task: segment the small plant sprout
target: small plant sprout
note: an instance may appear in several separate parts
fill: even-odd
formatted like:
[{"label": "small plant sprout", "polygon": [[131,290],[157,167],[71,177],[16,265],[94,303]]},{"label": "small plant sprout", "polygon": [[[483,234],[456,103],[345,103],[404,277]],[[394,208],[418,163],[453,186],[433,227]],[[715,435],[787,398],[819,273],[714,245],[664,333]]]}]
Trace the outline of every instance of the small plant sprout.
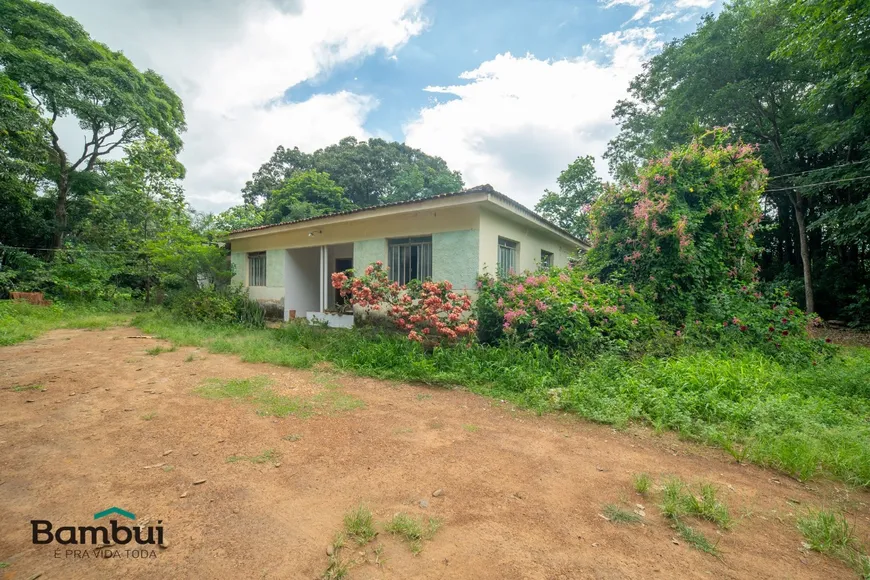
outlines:
[{"label": "small plant sprout", "polygon": [[347,537],[354,540],[360,546],[367,544],[377,536],[372,513],[369,508],[361,504],[344,516],[344,529]]},{"label": "small plant sprout", "polygon": [[634,475],[633,480],[633,486],[636,492],[642,496],[646,496],[650,490],[652,481],[649,475],[645,473],[642,473]]},{"label": "small plant sprout", "polygon": [[401,538],[409,543],[410,550],[416,555],[422,551],[422,544],[423,540],[430,540],[438,530],[441,524],[439,519],[430,517],[423,519],[416,519],[404,513],[397,513],[385,526],[386,531]]}]

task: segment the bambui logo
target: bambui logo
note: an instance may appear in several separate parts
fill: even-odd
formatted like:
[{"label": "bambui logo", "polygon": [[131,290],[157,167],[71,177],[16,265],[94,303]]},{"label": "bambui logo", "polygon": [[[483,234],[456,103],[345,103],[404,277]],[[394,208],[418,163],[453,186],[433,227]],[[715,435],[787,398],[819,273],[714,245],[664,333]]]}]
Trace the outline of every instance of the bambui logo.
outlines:
[{"label": "bambui logo", "polygon": [[[91,548],[69,548],[64,551],[60,548],[55,550],[55,557],[96,558],[128,557],[139,558],[156,558],[156,551],[148,546],[166,546],[162,521],[157,519],[157,525],[120,525],[118,519],[112,518],[108,525],[78,526],[67,525],[56,527],[50,520],[31,520],[32,543],[36,545],[46,545],[54,543],[64,546],[95,546]],[[135,522],[136,516],[131,512],[114,506],[94,514],[94,520],[99,520],[114,514]],[[128,549],[124,547],[132,543],[138,547]]]}]

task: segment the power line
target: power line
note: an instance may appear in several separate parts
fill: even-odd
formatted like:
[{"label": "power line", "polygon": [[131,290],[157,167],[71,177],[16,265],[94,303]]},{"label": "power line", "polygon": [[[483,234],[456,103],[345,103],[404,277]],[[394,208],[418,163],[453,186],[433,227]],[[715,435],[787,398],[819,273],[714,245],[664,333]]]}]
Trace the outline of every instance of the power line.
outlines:
[{"label": "power line", "polygon": [[861,164],[865,163],[870,162],[870,158],[860,161],[853,162],[822,168],[813,169],[804,171],[770,177],[769,180],[779,179],[781,178],[807,174],[816,172],[820,171],[824,171]]},{"label": "power line", "polygon": [[72,252],[100,253],[115,254],[141,254],[143,251],[128,250],[130,251],[118,250],[108,250],[86,249],[51,248],[24,247],[20,246],[13,246],[2,244],[0,244],[0,250],[7,249],[7,248],[14,249],[38,251],[49,251]]},{"label": "power line", "polygon": [[765,191],[766,193],[789,190],[806,188],[809,187],[814,187],[839,183],[870,179],[870,175],[858,177],[842,179],[816,183],[799,185],[788,187],[769,189]]}]

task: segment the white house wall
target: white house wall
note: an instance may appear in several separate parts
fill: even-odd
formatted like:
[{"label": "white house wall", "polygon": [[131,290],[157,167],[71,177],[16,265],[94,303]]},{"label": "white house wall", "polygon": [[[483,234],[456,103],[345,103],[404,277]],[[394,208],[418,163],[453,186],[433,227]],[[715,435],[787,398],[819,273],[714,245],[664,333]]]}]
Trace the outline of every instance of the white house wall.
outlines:
[{"label": "white house wall", "polygon": [[287,250],[283,252],[285,257],[283,270],[284,278],[284,287],[281,292],[285,296],[284,305],[284,319],[287,320],[289,311],[294,310],[297,317],[304,317],[308,311],[320,311],[320,247],[310,247]]},{"label": "white house wall", "polygon": [[480,214],[479,271],[494,275],[497,273],[498,250],[498,238],[503,237],[518,242],[518,267],[520,271],[533,271],[539,267],[542,249],[554,254],[554,266],[565,267],[568,263],[568,259],[575,248],[567,244],[561,237],[542,228],[534,227],[527,221],[513,218],[509,215],[483,209]]}]

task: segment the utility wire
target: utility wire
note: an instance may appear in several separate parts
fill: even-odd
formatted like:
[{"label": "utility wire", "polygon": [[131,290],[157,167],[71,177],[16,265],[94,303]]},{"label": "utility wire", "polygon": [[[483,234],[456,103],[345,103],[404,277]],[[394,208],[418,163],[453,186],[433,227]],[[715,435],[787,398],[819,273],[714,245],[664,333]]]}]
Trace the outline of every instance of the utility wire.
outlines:
[{"label": "utility wire", "polygon": [[809,184],[797,185],[789,187],[785,187],[772,189],[766,189],[766,193],[789,190],[806,188],[809,187],[814,187],[839,183],[870,179],[870,175],[862,176],[861,177],[849,178]]},{"label": "utility wire", "polygon": [[9,248],[12,249],[16,249],[38,251],[49,251],[72,252],[102,253],[115,254],[140,254],[143,252],[132,250],[128,251],[118,250],[108,250],[86,249],[51,248],[41,248],[31,247],[13,246],[0,244],[0,250]]},{"label": "utility wire", "polygon": [[799,175],[802,175],[815,172],[831,170],[839,168],[862,164],[865,163],[870,162],[870,158],[860,161],[853,162],[822,168],[818,168],[804,171],[770,177],[769,180],[772,180]]}]

